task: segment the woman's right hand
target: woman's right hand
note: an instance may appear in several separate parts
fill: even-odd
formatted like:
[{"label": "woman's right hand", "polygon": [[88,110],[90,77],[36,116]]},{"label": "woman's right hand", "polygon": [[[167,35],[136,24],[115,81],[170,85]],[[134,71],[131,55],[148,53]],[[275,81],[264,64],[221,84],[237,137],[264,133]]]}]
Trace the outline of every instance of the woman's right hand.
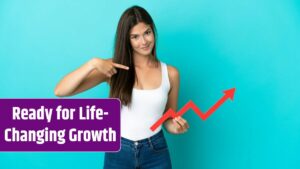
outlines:
[{"label": "woman's right hand", "polygon": [[93,58],[90,62],[91,65],[100,72],[109,78],[113,76],[113,75],[117,73],[117,68],[123,69],[125,70],[129,70],[129,67],[121,64],[115,63],[111,60],[113,59],[105,59],[97,58]]},{"label": "woman's right hand", "polygon": [[111,78],[111,76],[112,76],[117,73],[117,68],[128,70],[130,68],[128,67],[120,64],[114,63],[113,64],[112,59],[93,58],[82,66],[63,77],[60,81],[56,86],[54,92],[56,96],[62,97],[67,96],[71,96],[89,89]]}]

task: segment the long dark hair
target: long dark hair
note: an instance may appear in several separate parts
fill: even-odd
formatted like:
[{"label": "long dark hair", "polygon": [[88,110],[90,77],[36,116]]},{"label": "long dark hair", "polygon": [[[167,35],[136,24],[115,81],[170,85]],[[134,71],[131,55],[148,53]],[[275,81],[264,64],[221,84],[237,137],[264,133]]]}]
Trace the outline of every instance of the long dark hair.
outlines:
[{"label": "long dark hair", "polygon": [[[119,21],[116,33],[114,51],[113,62],[125,65],[129,67],[129,70],[118,69],[118,73],[111,77],[110,84],[110,97],[115,98],[120,98],[122,105],[131,105],[132,92],[136,78],[136,73],[134,65],[133,50],[130,41],[130,30],[136,25],[141,22],[142,22],[150,26],[154,34],[155,42],[156,40],[156,29],[153,20],[149,14],[144,8],[137,6],[132,6],[124,11]],[[156,41],[152,50],[152,55],[150,59],[156,63],[158,62],[156,54]]]}]

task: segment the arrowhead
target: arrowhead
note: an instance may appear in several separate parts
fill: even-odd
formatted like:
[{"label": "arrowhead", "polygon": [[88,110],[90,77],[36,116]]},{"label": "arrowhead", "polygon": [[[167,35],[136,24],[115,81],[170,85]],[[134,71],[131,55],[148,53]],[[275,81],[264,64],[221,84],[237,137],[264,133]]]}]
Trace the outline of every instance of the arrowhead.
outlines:
[{"label": "arrowhead", "polygon": [[231,88],[233,89],[229,89],[224,91],[223,92],[227,98],[231,98],[229,99],[233,100],[234,94],[236,89],[235,88]]}]

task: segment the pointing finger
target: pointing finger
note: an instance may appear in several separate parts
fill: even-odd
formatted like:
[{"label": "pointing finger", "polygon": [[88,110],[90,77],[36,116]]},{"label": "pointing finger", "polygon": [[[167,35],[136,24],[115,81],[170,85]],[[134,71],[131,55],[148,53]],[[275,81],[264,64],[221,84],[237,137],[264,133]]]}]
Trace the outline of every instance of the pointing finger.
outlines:
[{"label": "pointing finger", "polygon": [[114,67],[116,67],[122,69],[129,70],[129,67],[121,64],[116,63],[112,63]]}]

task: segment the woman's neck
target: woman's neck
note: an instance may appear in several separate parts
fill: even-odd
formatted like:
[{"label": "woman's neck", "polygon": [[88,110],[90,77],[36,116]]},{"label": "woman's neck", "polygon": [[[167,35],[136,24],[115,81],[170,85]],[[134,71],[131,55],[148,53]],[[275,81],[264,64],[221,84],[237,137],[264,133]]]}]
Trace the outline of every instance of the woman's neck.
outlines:
[{"label": "woman's neck", "polygon": [[152,61],[151,59],[152,57],[151,55],[145,56],[147,55],[142,55],[136,54],[132,57],[134,57],[134,66],[137,67],[141,68],[143,67],[147,67],[151,65]]}]

